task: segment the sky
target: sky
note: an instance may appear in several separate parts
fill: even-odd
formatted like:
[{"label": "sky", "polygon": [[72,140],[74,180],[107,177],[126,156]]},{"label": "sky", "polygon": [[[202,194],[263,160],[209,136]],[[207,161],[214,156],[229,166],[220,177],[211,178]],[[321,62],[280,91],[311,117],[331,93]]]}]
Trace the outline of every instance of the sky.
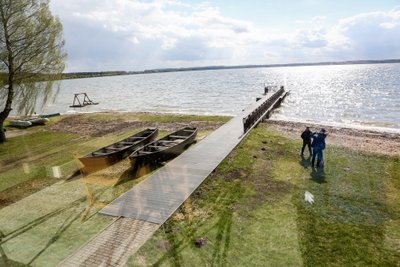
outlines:
[{"label": "sky", "polygon": [[229,0],[204,1],[189,0],[49,0],[52,13],[60,18],[64,28],[65,48],[68,54],[66,72],[103,71],[139,71],[149,69],[202,66],[293,63],[377,59],[400,59],[400,0],[249,0],[245,1]]}]

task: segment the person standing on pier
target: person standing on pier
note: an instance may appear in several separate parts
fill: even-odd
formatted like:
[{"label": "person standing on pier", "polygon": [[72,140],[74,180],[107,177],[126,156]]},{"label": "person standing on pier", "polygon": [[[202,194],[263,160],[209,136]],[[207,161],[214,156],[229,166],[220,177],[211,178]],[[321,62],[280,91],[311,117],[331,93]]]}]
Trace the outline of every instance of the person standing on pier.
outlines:
[{"label": "person standing on pier", "polygon": [[303,158],[304,154],[304,150],[306,146],[308,146],[309,154],[310,158],[312,156],[311,143],[312,132],[311,132],[309,127],[306,127],[305,131],[302,132],[301,137],[303,141],[303,145],[301,151],[301,155]]},{"label": "person standing on pier", "polygon": [[325,129],[321,129],[319,133],[313,133],[311,137],[313,138],[312,146],[313,150],[312,157],[312,166],[314,169],[315,157],[317,157],[317,162],[316,166],[317,168],[324,164],[323,159],[323,150],[325,149],[326,145],[325,140],[327,135]]}]

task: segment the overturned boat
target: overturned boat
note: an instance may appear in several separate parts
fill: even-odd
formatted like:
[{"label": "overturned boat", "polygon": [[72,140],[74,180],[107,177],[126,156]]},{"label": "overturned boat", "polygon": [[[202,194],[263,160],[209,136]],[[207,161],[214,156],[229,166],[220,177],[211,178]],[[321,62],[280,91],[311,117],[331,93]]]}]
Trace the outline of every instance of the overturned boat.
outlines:
[{"label": "overturned boat", "polygon": [[151,129],[149,128],[122,140],[112,144],[99,149],[86,155],[83,157],[79,158],[80,162],[84,165],[81,169],[83,173],[89,173],[103,169],[129,156],[132,152],[145,145],[153,141],[156,137],[158,133],[158,129]]},{"label": "overturned boat", "polygon": [[197,133],[197,128],[193,127],[185,127],[162,138],[134,151],[129,157],[132,166],[135,166],[135,164],[158,164],[169,160],[179,155],[193,143],[194,143]]},{"label": "overturned boat", "polygon": [[32,118],[28,119],[16,120],[12,120],[9,122],[9,126],[20,128],[27,128],[33,126],[40,125],[44,125],[50,120],[47,118]]}]

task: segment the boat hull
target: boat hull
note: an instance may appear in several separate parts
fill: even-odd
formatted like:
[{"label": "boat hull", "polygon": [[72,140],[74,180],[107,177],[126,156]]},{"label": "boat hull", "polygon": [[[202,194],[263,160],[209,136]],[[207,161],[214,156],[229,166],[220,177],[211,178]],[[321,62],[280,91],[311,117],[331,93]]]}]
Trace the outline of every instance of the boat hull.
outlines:
[{"label": "boat hull", "polygon": [[44,125],[50,120],[47,118],[30,118],[32,119],[20,120],[11,120],[9,124],[9,126],[11,126],[21,128],[25,128],[38,125]]},{"label": "boat hull", "polygon": [[158,133],[158,129],[147,129],[141,132],[140,132],[120,141],[97,150],[88,154],[83,157],[79,158],[79,160],[83,165],[81,169],[82,173],[86,174],[101,170],[110,166],[120,161],[130,155],[134,151],[143,146],[153,141],[156,137]]},{"label": "boat hull", "polygon": [[[179,155],[191,145],[195,140],[197,133],[197,128],[186,127],[182,129],[164,137],[145,146],[132,153],[129,157],[130,162],[133,167],[137,164],[150,164],[154,165],[171,160],[172,159]],[[193,131],[185,137],[185,139],[178,140],[174,145],[166,147],[162,147],[161,144],[174,141],[170,136],[179,136],[184,130]],[[153,147],[157,147],[160,146],[159,150],[151,149]]]}]

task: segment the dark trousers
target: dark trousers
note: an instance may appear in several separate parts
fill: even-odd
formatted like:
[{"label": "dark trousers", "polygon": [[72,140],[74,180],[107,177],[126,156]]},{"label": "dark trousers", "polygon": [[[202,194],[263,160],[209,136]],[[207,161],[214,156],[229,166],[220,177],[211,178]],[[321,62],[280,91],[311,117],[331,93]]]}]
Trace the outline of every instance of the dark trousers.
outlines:
[{"label": "dark trousers", "polygon": [[315,148],[313,149],[312,162],[312,167],[314,167],[315,159],[316,156],[317,158],[317,165],[315,166],[319,167],[321,163],[322,165],[323,163],[323,150],[319,148]]},{"label": "dark trousers", "polygon": [[308,141],[303,140],[303,145],[301,151],[301,155],[303,155],[304,151],[306,146],[308,145],[308,148],[310,156],[312,155],[311,144],[311,143],[312,142]]}]

